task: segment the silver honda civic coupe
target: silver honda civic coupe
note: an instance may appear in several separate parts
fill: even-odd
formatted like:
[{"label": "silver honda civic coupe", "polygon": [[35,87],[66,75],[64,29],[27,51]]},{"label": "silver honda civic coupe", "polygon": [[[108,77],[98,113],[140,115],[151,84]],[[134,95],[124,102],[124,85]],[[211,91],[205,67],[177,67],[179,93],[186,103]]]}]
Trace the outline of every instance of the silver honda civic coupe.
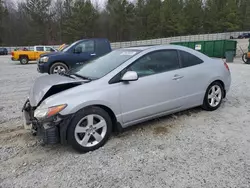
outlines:
[{"label": "silver honda civic coupe", "polygon": [[197,51],[188,48],[175,45],[164,45],[160,46],[153,46],[118,49],[78,67],[71,67],[71,71],[65,73],[41,76],[37,78],[30,90],[28,98],[23,107],[24,127],[31,130],[33,134],[41,137],[46,144],[53,144],[58,143],[69,144],[75,149],[80,152],[85,152],[92,151],[104,145],[111,135],[112,131],[120,131],[124,128],[142,122],[195,107],[201,106],[205,110],[212,111],[218,109],[229,90],[231,83],[231,74],[228,66],[222,59],[213,59]]}]

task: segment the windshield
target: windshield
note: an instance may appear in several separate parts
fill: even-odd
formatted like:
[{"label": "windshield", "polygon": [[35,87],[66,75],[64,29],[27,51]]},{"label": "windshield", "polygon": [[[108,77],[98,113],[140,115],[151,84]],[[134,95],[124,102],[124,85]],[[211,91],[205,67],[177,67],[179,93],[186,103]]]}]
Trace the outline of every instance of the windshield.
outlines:
[{"label": "windshield", "polygon": [[69,49],[77,43],[80,41],[77,41],[68,46],[62,49],[61,51],[64,52],[68,51]]},{"label": "windshield", "polygon": [[103,56],[88,62],[85,64],[71,71],[75,74],[77,74],[81,76],[86,77],[93,79],[98,79],[106,75],[129,59],[134,56],[140,52],[139,50],[120,49],[111,52]]}]

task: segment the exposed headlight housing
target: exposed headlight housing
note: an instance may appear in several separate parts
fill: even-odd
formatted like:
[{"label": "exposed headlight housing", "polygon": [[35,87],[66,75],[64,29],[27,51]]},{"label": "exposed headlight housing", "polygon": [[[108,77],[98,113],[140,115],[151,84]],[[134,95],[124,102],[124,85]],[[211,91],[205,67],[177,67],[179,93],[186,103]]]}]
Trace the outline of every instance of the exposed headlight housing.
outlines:
[{"label": "exposed headlight housing", "polygon": [[49,59],[50,58],[46,56],[41,58],[40,57],[40,62],[45,63],[47,63]]},{"label": "exposed headlight housing", "polygon": [[34,113],[34,117],[38,119],[44,119],[49,118],[57,114],[62,111],[62,110],[66,108],[67,105],[65,104],[61,104],[63,105],[59,105],[47,108],[37,108]]}]

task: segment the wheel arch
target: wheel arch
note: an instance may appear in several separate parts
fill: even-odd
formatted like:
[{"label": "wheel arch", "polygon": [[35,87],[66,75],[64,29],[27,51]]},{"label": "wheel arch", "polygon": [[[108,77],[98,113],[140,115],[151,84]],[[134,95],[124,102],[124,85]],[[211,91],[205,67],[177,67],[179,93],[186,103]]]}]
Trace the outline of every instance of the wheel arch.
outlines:
[{"label": "wheel arch", "polygon": [[23,57],[27,58],[29,61],[29,56],[25,54],[19,54],[19,60]]},{"label": "wheel arch", "polygon": [[112,121],[112,131],[114,131],[118,128],[117,127],[118,122],[115,114],[112,109],[104,105],[91,105],[97,107],[98,107],[106,111],[109,115]]},{"label": "wheel arch", "polygon": [[226,96],[225,84],[224,83],[221,79],[215,79],[215,80],[210,82],[210,83],[207,87],[207,88],[213,84],[213,83],[218,82],[222,85],[224,93],[223,91],[223,98],[227,97]]}]

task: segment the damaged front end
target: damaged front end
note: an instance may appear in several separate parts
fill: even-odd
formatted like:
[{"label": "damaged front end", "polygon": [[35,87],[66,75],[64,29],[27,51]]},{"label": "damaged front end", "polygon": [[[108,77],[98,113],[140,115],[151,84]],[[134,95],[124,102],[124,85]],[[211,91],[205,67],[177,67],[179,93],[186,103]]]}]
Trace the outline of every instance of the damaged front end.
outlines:
[{"label": "damaged front end", "polygon": [[47,117],[43,119],[39,119],[34,116],[36,108],[32,107],[30,104],[29,100],[27,100],[24,105],[22,110],[24,119],[24,125],[25,129],[31,130],[32,134],[41,138],[44,144],[53,144],[60,143],[65,144],[67,143],[66,138],[66,134],[67,128],[73,116],[74,115],[61,116],[63,115],[57,114],[55,115],[47,118]]},{"label": "damaged front end", "polygon": [[48,75],[50,76],[41,77],[36,80],[33,86],[30,91],[29,97],[24,104],[22,109],[24,124],[25,129],[31,130],[33,135],[41,137],[45,144],[54,144],[59,143],[66,144],[66,134],[67,128],[73,116],[71,114],[64,116],[60,115],[60,112],[67,107],[67,104],[56,105],[49,107],[43,107],[42,102],[51,96],[69,89],[81,85],[85,81],[72,79],[58,75]]}]

